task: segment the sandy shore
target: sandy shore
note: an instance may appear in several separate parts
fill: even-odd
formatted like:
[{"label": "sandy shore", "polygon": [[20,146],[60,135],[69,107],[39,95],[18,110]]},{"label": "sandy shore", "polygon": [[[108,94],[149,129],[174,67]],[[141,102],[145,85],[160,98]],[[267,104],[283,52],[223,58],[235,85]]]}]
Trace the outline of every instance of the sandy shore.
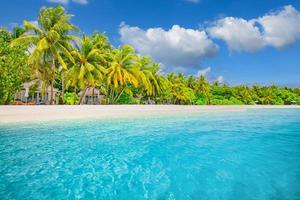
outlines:
[{"label": "sandy shore", "polygon": [[300,109],[300,106],[258,106],[260,105],[252,106],[193,106],[171,105],[90,105],[72,106],[60,105],[48,106],[45,105],[41,106],[0,106],[0,123],[17,122],[39,121],[52,120],[74,119],[95,118],[100,118],[121,117],[141,115],[158,114],[182,113],[201,112],[235,112],[246,111],[247,109],[270,108],[279,108]]}]

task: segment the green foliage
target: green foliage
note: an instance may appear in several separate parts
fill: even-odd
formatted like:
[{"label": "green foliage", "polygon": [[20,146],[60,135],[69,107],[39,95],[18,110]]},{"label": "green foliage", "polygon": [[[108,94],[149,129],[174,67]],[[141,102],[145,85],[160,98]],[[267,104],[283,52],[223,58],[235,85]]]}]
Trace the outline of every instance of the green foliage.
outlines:
[{"label": "green foliage", "polygon": [[208,99],[203,95],[198,95],[196,98],[195,104],[198,105],[204,105],[208,104]]},{"label": "green foliage", "polygon": [[295,101],[297,105],[300,105],[300,96],[296,97]]},{"label": "green foliage", "polygon": [[127,93],[124,92],[120,97],[117,103],[120,104],[133,104],[135,101],[132,95],[133,94]]},{"label": "green foliage", "polygon": [[73,92],[66,92],[64,95],[64,100],[65,104],[69,105],[73,105],[78,104],[79,100],[79,98],[77,94]]},{"label": "green foliage", "polygon": [[30,74],[30,70],[27,64],[26,46],[22,45],[17,47],[11,47],[9,45],[13,38],[13,34],[3,29],[0,29],[0,104],[8,104],[13,100],[15,93],[19,90],[22,83],[29,79]]}]

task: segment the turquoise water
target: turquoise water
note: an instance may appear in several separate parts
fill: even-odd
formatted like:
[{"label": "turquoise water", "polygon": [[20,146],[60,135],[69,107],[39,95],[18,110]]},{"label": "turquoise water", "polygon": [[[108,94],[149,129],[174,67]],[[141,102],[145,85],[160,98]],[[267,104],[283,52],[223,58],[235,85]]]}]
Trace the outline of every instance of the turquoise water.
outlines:
[{"label": "turquoise water", "polygon": [[275,109],[273,110],[252,110],[245,112],[222,113],[176,114],[172,116],[153,116],[125,119],[72,121],[28,124],[0,124],[0,199],[127,199],[131,200],[138,199],[226,199],[238,200],[242,199],[265,200],[300,199],[300,110]]}]

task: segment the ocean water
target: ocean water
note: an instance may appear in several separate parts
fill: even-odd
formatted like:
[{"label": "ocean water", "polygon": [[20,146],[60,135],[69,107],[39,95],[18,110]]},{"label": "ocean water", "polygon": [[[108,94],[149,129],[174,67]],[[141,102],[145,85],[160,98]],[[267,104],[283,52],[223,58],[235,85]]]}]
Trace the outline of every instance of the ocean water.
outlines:
[{"label": "ocean water", "polygon": [[0,200],[17,199],[23,200],[28,199],[124,199],[128,200],[143,199],[194,199],[215,200],[220,199],[229,200],[264,200],[268,199],[277,200],[289,200],[300,199],[300,109],[260,109],[243,112],[222,112],[191,114],[185,113],[163,116],[134,117],[125,119],[69,121],[34,123],[8,124],[0,124]]}]

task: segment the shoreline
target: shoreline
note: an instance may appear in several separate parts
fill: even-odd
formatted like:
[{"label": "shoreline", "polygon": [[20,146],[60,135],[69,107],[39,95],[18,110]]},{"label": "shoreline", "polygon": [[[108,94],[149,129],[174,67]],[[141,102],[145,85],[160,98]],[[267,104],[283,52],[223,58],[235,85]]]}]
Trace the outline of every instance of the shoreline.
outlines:
[{"label": "shoreline", "polygon": [[136,116],[144,115],[161,114],[184,113],[218,112],[242,112],[251,109],[300,109],[300,105],[205,105],[201,106],[197,105],[50,105],[28,106],[15,106],[0,106],[0,123],[32,122],[60,120],[95,118],[112,118]]}]

